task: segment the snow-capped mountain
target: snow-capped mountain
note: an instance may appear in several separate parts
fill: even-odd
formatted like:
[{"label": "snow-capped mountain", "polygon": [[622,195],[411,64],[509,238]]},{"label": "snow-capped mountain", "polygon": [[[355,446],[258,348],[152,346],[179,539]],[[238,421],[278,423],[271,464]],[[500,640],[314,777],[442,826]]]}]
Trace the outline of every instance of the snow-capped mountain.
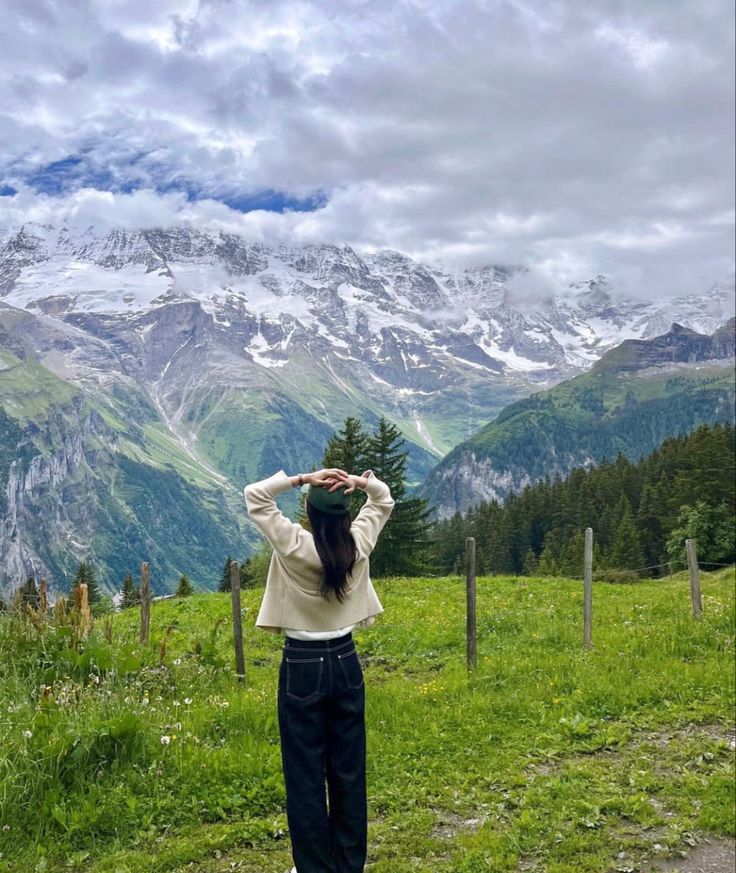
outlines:
[{"label": "snow-capped mountain", "polygon": [[[0,504],[0,551],[13,548],[13,573],[51,565],[23,535],[23,524],[33,524],[44,499],[53,513],[85,495],[74,483],[82,467],[97,483],[100,507],[105,507],[105,489],[116,480],[116,457],[170,471],[208,492],[191,512],[197,514],[219,487],[234,508],[244,482],[282,467],[296,469],[318,464],[328,437],[347,415],[358,415],[370,426],[383,414],[398,424],[406,435],[411,479],[418,482],[441,457],[512,402],[589,369],[606,351],[627,338],[644,339],[661,334],[673,322],[710,334],[733,313],[733,279],[693,297],[658,303],[621,298],[603,276],[579,282],[542,301],[520,302],[525,268],[492,266],[455,272],[425,265],[390,250],[362,256],[349,248],[326,245],[269,247],[228,233],[207,233],[188,228],[106,231],[28,224],[8,232],[0,249],[0,410],[15,435],[8,443],[9,477],[0,466],[0,488],[15,487]],[[59,518],[56,548],[82,560],[94,545],[95,520],[81,505],[74,522]],[[64,531],[86,523],[90,535],[67,546]],[[38,470],[53,466],[53,496]],[[131,483],[146,478],[137,467],[125,473]],[[52,456],[60,444],[77,446],[62,457]],[[227,524],[237,525],[228,509]]]},{"label": "snow-capped mountain", "polygon": [[[415,476],[509,402],[586,370],[610,348],[628,338],[645,339],[665,331],[673,321],[707,334],[734,314],[733,278],[700,294],[661,303],[621,299],[603,275],[571,286],[539,305],[515,304],[515,287],[525,268],[488,267],[452,273],[424,265],[392,250],[361,257],[350,248],[330,246],[270,247],[226,233],[212,234],[191,229],[82,231],[29,223],[11,234],[0,251],[0,302],[39,315],[37,352],[52,372],[79,385],[135,381],[150,396],[164,422],[192,448],[203,424],[189,402],[219,385],[246,394],[284,395],[311,413],[327,430],[339,422],[340,413],[388,414],[402,426],[410,442]],[[64,354],[40,337],[51,329],[66,334]]]},{"label": "snow-capped mountain", "polygon": [[453,364],[462,369],[477,368],[515,383],[552,383],[587,367],[624,338],[646,338],[659,334],[674,321],[709,334],[734,313],[733,278],[709,289],[663,303],[619,298],[604,276],[573,284],[537,308],[515,305],[507,287],[510,278],[524,272],[524,267],[489,267],[452,273],[422,265],[394,251],[361,257],[345,246],[267,247],[227,233],[210,234],[188,229],[95,232],[28,224],[10,236],[0,252],[0,298],[7,304],[62,319],[94,313],[121,324],[175,302],[195,302],[223,329],[248,322],[242,355],[265,369],[285,367],[299,339],[325,340],[338,357],[365,363],[372,378],[377,376],[397,392],[421,389],[426,381],[434,384],[437,367]]}]

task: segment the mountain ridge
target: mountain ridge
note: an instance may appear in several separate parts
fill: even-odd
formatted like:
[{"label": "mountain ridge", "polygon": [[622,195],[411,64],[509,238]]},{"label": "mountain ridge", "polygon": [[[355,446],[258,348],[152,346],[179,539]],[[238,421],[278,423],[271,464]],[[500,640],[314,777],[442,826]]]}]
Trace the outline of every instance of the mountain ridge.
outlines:
[{"label": "mountain ridge", "polygon": [[673,323],[670,332],[648,341],[627,341],[606,353],[590,371],[508,405],[496,418],[450,452],[430,473],[420,492],[432,502],[440,519],[470,508],[483,500],[501,499],[546,476],[567,475],[574,468],[597,463],[620,452],[634,458],[654,449],[667,437],[685,434],[700,424],[735,421],[734,335],[736,320],[732,318],[707,337]]}]

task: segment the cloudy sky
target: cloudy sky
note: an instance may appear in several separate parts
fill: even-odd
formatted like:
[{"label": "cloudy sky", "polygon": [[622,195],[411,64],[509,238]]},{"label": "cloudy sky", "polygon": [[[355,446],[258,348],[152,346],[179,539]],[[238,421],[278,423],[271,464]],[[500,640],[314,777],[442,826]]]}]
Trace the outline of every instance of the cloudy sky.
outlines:
[{"label": "cloudy sky", "polygon": [[227,228],[264,241],[348,243],[361,251],[392,247],[424,260],[461,266],[526,263],[542,286],[606,273],[632,292],[651,297],[700,290],[734,270],[734,0],[314,0],[4,0],[0,32],[0,225],[11,228],[27,220],[69,219],[84,223],[150,226],[192,222],[203,228]]}]

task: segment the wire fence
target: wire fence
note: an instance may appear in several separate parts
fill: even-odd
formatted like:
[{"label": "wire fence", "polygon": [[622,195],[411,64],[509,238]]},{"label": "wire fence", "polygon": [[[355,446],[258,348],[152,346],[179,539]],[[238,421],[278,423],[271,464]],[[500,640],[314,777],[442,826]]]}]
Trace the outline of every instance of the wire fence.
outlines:
[{"label": "wire fence", "polygon": [[[649,565],[633,568],[600,568],[596,571],[603,574],[608,570],[619,572],[639,572],[654,569],[667,568],[672,573],[685,571],[689,570],[687,562],[681,559],[674,559],[670,561],[653,565]],[[706,573],[710,572],[704,567],[727,567],[736,568],[736,564],[732,563],[698,561],[698,565],[700,573]],[[563,572],[550,575],[563,576],[567,579],[578,580],[584,580],[584,575]],[[443,574],[427,574],[433,577],[440,578]],[[538,575],[532,573],[528,575]],[[680,570],[675,569],[679,566]]]},{"label": "wire fence", "polygon": [[[603,572],[615,569],[616,572],[639,572],[645,570],[656,569],[664,567],[669,569],[672,573],[677,565],[681,565],[684,571],[688,568],[687,562],[680,559],[675,560],[654,565],[648,565],[643,567],[631,568],[603,568],[598,572]],[[564,573],[565,578],[577,580],[583,580],[585,575],[576,575]],[[734,566],[725,563],[723,566]]]}]

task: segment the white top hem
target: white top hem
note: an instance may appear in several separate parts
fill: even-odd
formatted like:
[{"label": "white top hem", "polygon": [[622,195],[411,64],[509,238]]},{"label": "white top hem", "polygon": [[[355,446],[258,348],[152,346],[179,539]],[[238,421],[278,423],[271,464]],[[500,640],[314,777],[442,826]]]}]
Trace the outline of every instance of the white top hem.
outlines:
[{"label": "white top hem", "polygon": [[338,638],[351,632],[357,626],[355,624],[331,631],[310,631],[286,628],[283,628],[285,635],[291,638],[304,641],[323,641]]}]

